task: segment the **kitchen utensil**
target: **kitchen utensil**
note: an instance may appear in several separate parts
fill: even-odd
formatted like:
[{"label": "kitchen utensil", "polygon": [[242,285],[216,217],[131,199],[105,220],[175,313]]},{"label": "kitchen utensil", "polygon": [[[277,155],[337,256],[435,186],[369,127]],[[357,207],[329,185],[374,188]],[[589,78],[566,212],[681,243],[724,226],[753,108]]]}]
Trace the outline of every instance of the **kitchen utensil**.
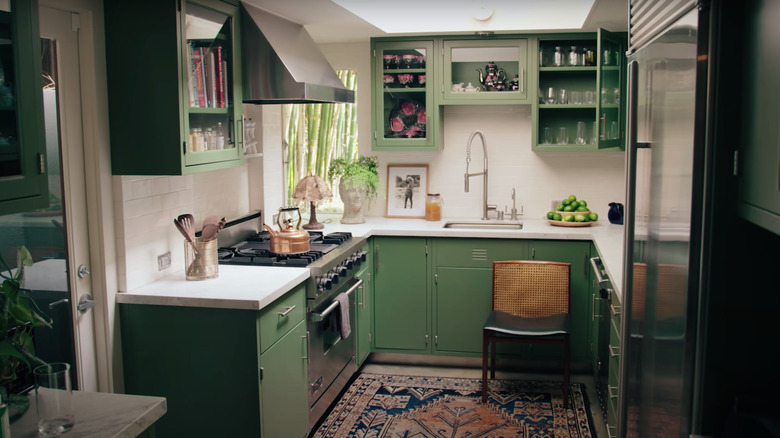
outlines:
[{"label": "kitchen utensil", "polygon": [[[186,240],[191,244],[195,242],[194,219],[192,214],[183,214],[178,216],[174,222],[177,224],[177,227],[180,231],[184,235]],[[195,248],[197,254],[197,248]]]},{"label": "kitchen utensil", "polygon": [[204,242],[209,241],[215,239],[219,231],[223,228],[226,221],[224,217],[220,220],[217,216],[209,216],[204,220],[204,224],[201,233],[201,240]]},{"label": "kitchen utensil", "polygon": [[[275,231],[267,225],[263,224],[270,235],[270,252],[277,254],[298,254],[308,252],[310,248],[310,237],[308,232],[300,227],[302,219],[298,207],[280,207],[277,219],[277,224],[279,227],[279,232]],[[293,227],[293,212],[298,214],[297,224]]]}]

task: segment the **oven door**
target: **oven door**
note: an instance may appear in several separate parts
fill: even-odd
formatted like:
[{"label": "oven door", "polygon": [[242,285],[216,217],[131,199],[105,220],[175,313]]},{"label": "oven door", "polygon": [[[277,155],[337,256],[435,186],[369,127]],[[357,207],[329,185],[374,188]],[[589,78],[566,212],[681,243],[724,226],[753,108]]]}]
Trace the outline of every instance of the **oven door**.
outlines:
[{"label": "oven door", "polygon": [[[355,357],[355,332],[356,290],[361,287],[363,281],[353,278],[340,284],[328,294],[309,301],[310,308],[307,317],[307,326],[309,338],[309,364],[308,369],[309,387],[310,423],[316,423],[347,383],[356,370]],[[349,298],[349,314],[351,333],[344,339],[341,335],[341,311],[339,302],[335,298],[342,293],[346,293]]]}]

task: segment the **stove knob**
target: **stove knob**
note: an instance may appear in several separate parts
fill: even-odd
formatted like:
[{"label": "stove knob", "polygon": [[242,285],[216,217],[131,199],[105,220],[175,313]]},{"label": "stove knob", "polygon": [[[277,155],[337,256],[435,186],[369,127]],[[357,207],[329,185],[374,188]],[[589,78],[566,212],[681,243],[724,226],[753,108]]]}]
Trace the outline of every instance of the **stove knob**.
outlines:
[{"label": "stove knob", "polygon": [[361,262],[361,259],[359,253],[355,253],[350,259],[353,263],[356,266],[360,266]]},{"label": "stove knob", "polygon": [[338,274],[343,277],[346,277],[347,275],[348,267],[343,265],[342,265],[336,268],[338,269]]},{"label": "stove knob", "polygon": [[333,271],[328,274],[328,275],[330,279],[333,284],[338,284],[339,282],[339,276],[338,272],[333,272]]},{"label": "stove knob", "polygon": [[354,262],[352,257],[350,257],[344,262],[347,269],[352,269],[354,266]]},{"label": "stove knob", "polygon": [[365,251],[361,251],[360,250],[359,255],[361,262],[366,261],[367,259],[367,252]]},{"label": "stove knob", "polygon": [[332,283],[328,276],[324,276],[319,278],[319,286],[322,288],[329,290],[332,288]]}]

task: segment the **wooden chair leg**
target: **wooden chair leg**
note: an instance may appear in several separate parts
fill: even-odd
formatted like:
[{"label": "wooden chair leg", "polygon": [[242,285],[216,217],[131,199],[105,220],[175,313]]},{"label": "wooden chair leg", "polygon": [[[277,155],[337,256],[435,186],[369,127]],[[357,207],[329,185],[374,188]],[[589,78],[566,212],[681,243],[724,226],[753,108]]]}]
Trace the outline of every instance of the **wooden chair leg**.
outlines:
[{"label": "wooden chair leg", "polygon": [[490,359],[490,364],[491,370],[490,377],[491,379],[495,379],[496,360],[496,353],[498,342],[499,344],[498,340],[494,340],[492,347],[490,351],[491,358]]},{"label": "wooden chair leg", "polygon": [[487,400],[487,363],[489,344],[487,332],[483,329],[483,338],[482,361],[482,374],[481,391],[482,401],[484,404]]},{"label": "wooden chair leg", "polygon": [[568,409],[570,378],[570,344],[568,334],[565,340],[564,350],[565,348],[564,357],[564,376],[563,399],[564,409]]}]

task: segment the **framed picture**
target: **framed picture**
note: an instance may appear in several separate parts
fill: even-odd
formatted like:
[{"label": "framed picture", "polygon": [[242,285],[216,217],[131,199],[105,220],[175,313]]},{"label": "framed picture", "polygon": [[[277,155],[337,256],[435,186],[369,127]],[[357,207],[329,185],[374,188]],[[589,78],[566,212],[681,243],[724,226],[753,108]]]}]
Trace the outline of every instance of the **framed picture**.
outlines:
[{"label": "framed picture", "polygon": [[428,165],[387,165],[387,198],[386,217],[413,218],[425,218],[425,200],[428,188]]}]

